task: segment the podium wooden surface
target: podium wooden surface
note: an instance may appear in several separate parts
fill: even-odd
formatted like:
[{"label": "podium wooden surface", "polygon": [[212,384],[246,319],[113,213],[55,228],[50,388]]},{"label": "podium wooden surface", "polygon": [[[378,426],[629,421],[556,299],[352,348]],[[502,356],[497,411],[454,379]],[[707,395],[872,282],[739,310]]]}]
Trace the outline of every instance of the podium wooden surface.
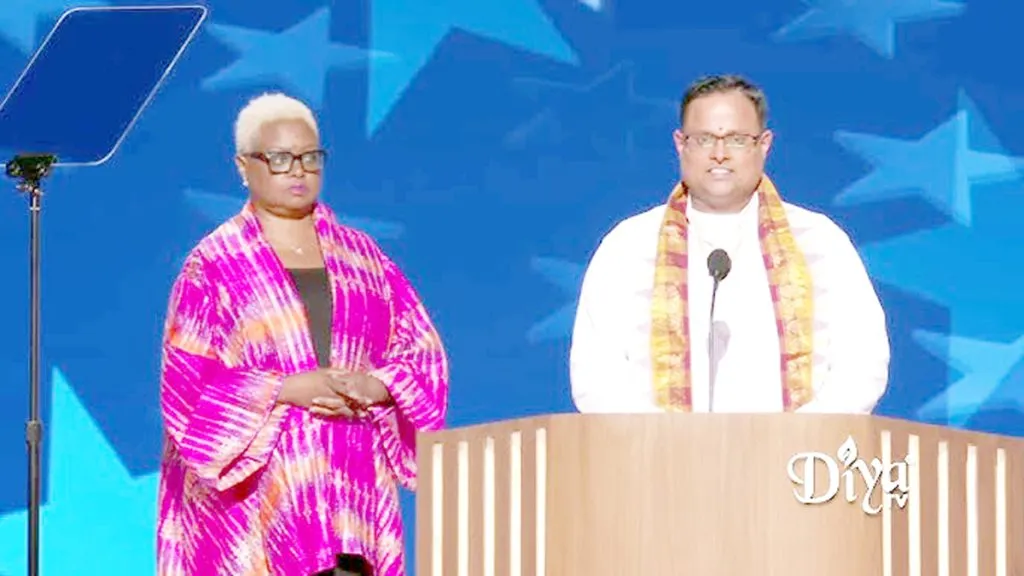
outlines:
[{"label": "podium wooden surface", "polygon": [[[695,414],[595,415],[564,414],[501,422],[423,434],[418,437],[416,576],[1024,576],[1024,440],[869,416],[793,414]],[[902,507],[876,489],[869,503],[881,511],[872,515],[862,507],[867,488],[859,473],[854,473],[854,502],[847,502],[845,480],[840,482],[837,495],[826,503],[803,504],[796,497],[801,488],[790,476],[790,462],[797,453],[818,452],[833,458],[842,473],[852,441],[867,470],[874,458],[885,464],[907,461],[907,499]],[[815,494],[821,494],[829,484],[826,464],[816,463]],[[804,464],[792,466],[798,478]]]}]

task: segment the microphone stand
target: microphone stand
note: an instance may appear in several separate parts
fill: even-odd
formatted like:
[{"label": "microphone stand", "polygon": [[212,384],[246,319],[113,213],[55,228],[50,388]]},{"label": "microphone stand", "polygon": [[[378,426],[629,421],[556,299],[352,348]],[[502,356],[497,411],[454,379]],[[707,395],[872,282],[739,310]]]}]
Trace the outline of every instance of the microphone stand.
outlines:
[{"label": "microphone stand", "polygon": [[43,431],[39,405],[40,391],[41,325],[40,256],[41,252],[40,231],[42,180],[48,175],[56,161],[56,156],[44,154],[28,154],[17,156],[6,164],[6,176],[19,180],[17,189],[29,196],[30,226],[30,272],[29,413],[26,429],[29,471],[28,501],[28,576],[39,576],[41,491],[41,447]]},{"label": "microphone stand", "polygon": [[727,277],[732,267],[731,259],[726,251],[721,249],[714,249],[709,255],[707,261],[708,272],[713,280],[709,318],[708,335],[708,375],[709,413],[714,411],[714,388],[717,369],[714,323],[714,315],[717,292],[721,281]]},{"label": "microphone stand", "polygon": [[708,339],[709,361],[709,413],[714,413],[714,396],[715,378],[717,370],[716,353],[716,347],[714,327],[714,316],[716,297],[718,288],[721,280],[716,275],[713,279],[709,319]]}]

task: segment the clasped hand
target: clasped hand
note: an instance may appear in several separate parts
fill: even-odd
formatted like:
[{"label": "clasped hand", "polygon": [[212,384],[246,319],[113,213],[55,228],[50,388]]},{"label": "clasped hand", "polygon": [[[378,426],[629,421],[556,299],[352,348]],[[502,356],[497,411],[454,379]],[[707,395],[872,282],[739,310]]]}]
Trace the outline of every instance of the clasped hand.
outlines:
[{"label": "clasped hand", "polygon": [[324,368],[299,374],[285,378],[279,397],[280,402],[303,407],[320,416],[329,417],[343,416],[348,417],[361,417],[366,415],[366,409],[373,405],[385,403],[390,400],[390,394],[382,382],[373,376],[330,368]]}]

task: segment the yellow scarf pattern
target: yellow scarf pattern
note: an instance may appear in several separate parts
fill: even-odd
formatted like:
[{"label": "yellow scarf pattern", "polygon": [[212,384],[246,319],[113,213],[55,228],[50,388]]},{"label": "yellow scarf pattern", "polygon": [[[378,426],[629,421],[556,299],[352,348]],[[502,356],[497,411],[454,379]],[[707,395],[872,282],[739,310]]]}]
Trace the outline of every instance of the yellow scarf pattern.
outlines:
[{"label": "yellow scarf pattern", "polygon": [[[769,280],[780,344],[780,368],[782,373],[784,410],[793,411],[808,402],[812,397],[813,299],[812,280],[804,257],[791,231],[782,201],[773,183],[766,175],[758,188],[758,221],[760,245]],[[659,234],[652,302],[651,353],[655,403],[664,410],[674,412],[692,412],[691,343],[689,330],[688,281],[688,220],[686,213],[688,192],[685,185],[678,184],[670,196]]]}]

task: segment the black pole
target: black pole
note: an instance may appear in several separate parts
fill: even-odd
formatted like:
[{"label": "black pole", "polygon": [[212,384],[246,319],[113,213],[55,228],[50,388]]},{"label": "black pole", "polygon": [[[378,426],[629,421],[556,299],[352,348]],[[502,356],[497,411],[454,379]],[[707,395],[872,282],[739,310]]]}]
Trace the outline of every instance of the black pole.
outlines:
[{"label": "black pole", "polygon": [[41,242],[40,227],[42,187],[41,182],[49,173],[56,159],[53,155],[37,154],[17,156],[6,164],[6,172],[8,176],[19,180],[18,189],[29,195],[30,227],[30,298],[29,413],[26,430],[29,469],[28,474],[28,571],[29,576],[39,576],[41,489],[42,472],[41,467],[41,448],[43,429],[40,413],[41,316]]}]

